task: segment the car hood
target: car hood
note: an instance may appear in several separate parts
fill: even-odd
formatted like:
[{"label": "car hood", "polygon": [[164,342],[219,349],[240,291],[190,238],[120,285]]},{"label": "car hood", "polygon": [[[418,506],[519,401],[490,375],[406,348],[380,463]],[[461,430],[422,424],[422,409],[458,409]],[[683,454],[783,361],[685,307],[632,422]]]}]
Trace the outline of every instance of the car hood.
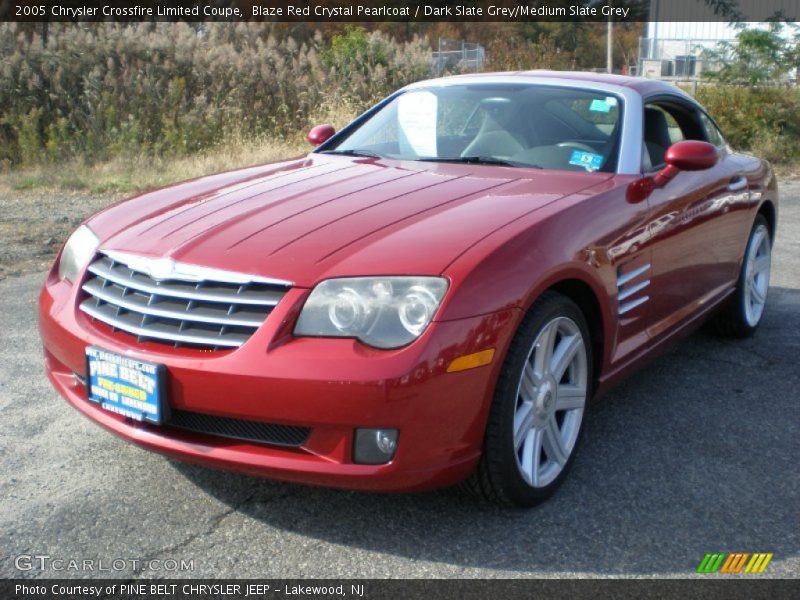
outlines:
[{"label": "car hood", "polygon": [[298,286],[310,286],[322,279],[335,276],[405,274],[433,275],[442,273],[453,260],[475,243],[521,216],[572,193],[595,186],[610,178],[610,174],[559,172],[459,164],[387,161],[312,154],[304,159],[202,179],[147,194],[112,207],[89,223],[101,237],[101,249],[126,252],[293,281]]}]

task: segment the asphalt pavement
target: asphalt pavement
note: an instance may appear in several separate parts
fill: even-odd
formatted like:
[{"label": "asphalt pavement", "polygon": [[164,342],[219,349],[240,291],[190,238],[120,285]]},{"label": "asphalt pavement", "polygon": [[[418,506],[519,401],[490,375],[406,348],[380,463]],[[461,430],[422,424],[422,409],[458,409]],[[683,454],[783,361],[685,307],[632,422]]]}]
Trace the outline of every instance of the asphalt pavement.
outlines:
[{"label": "asphalt pavement", "polygon": [[[733,341],[697,333],[606,395],[590,412],[586,438],[569,479],[553,499],[528,512],[483,507],[450,491],[405,495],[370,495],[283,484],[177,463],[124,442],[79,415],[51,388],[44,375],[35,317],[36,296],[43,272],[0,280],[0,577],[448,577],[691,576],[707,552],[771,552],[775,555],[762,577],[800,577],[800,263],[800,182],[784,184],[771,290],[762,328],[751,340]],[[90,560],[94,570],[71,570],[69,560]]]}]

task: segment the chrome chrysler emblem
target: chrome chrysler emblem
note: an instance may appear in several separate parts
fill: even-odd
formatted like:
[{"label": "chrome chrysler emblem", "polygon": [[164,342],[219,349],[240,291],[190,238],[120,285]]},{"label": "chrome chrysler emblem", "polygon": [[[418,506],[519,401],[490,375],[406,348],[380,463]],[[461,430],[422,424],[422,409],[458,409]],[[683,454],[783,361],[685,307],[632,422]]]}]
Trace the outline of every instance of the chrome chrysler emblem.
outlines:
[{"label": "chrome chrysler emblem", "polygon": [[160,257],[156,258],[138,255],[116,250],[100,250],[104,254],[116,263],[122,264],[134,271],[145,274],[157,281],[161,281],[169,279],[190,282],[201,282],[210,280],[228,283],[244,284],[257,282],[291,287],[292,282],[249,274],[212,268],[176,261],[168,257]]},{"label": "chrome chrysler emblem", "polygon": [[175,270],[175,262],[168,258],[157,259],[151,260],[147,266],[147,270],[149,271],[149,275],[154,279],[159,281],[169,279],[173,274]]}]

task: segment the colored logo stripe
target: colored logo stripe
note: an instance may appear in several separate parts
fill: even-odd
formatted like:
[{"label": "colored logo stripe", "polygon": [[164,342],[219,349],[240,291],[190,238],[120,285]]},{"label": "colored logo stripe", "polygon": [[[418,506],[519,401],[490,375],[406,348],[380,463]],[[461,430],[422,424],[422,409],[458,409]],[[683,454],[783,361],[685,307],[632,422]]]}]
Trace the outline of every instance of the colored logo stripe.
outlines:
[{"label": "colored logo stripe", "polygon": [[773,556],[773,553],[759,553],[753,555],[750,561],[744,571],[746,573],[763,573],[767,566]]},{"label": "colored logo stripe", "polygon": [[720,571],[722,573],[730,573],[728,574],[738,573],[743,567],[745,562],[750,555],[749,553],[733,553],[729,554]]},{"label": "colored logo stripe", "polygon": [[723,574],[754,573],[763,573],[773,556],[773,553],[707,553],[697,568],[695,572],[705,574],[718,573]]},{"label": "colored logo stripe", "polygon": [[721,553],[715,553],[713,554],[707,553],[697,569],[697,573],[715,573],[720,567],[726,555]]}]

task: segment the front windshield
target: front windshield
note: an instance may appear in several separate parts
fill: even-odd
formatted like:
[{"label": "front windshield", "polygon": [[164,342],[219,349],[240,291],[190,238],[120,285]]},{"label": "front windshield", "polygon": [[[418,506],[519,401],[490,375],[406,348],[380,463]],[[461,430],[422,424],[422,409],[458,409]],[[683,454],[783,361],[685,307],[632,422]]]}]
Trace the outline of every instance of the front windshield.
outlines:
[{"label": "front windshield", "polygon": [[323,152],[376,156],[407,160],[500,164],[512,166],[582,171],[615,171],[621,120],[622,98],[605,92],[545,85],[513,84],[500,85],[487,83],[415,89],[400,94],[365,121],[334,147],[327,147]]}]

